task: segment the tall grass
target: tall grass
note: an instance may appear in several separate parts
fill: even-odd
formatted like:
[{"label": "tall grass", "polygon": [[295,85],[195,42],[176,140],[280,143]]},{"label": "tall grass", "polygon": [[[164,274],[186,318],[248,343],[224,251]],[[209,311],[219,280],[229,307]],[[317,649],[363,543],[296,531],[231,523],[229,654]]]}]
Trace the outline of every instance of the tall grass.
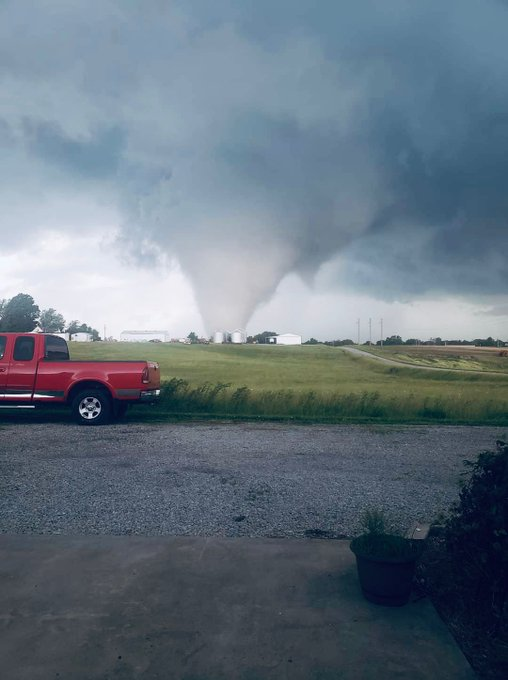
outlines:
[{"label": "tall grass", "polygon": [[495,400],[480,401],[472,399],[459,400],[448,397],[438,397],[420,396],[413,393],[400,396],[382,395],[376,391],[319,393],[313,390],[305,391],[295,391],[291,389],[267,390],[250,390],[247,386],[235,387],[227,383],[206,383],[196,386],[183,379],[175,378],[162,384],[161,400],[155,410],[159,416],[201,415],[272,418],[286,418],[327,422],[356,421],[413,422],[484,423],[504,425],[508,423],[508,400],[503,402]]}]

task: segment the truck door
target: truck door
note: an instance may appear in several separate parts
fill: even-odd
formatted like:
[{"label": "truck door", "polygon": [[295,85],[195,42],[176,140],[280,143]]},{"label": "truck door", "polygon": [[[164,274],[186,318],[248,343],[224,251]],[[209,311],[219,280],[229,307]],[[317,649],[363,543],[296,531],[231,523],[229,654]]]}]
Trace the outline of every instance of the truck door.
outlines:
[{"label": "truck door", "polygon": [[4,399],[5,388],[6,386],[7,374],[8,360],[6,354],[6,345],[7,337],[0,334],[0,400]]},{"label": "truck door", "polygon": [[11,359],[8,368],[6,385],[5,390],[5,399],[12,401],[31,401],[37,365],[35,357],[35,338],[32,336],[18,336],[15,341]]}]

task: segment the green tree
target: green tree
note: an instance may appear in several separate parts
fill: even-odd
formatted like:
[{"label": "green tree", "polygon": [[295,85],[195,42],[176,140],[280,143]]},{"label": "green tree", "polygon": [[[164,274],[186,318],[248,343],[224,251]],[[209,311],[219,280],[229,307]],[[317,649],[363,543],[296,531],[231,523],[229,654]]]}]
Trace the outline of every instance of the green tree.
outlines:
[{"label": "green tree", "polygon": [[264,332],[252,336],[252,342],[256,342],[261,344],[268,343],[267,338],[269,337],[278,335],[278,333],[277,332],[269,331],[262,331]]},{"label": "green tree", "polygon": [[75,333],[91,333],[93,341],[97,341],[101,340],[100,336],[98,331],[85,323],[81,323],[77,320],[72,320],[69,324],[65,330],[71,335]]},{"label": "green tree", "polygon": [[[403,343],[401,336],[397,335],[393,335],[391,336],[386,338],[383,343],[385,345],[402,345]],[[376,345],[380,345],[382,341],[377,341]]]},{"label": "green tree", "polygon": [[42,311],[40,315],[39,322],[42,331],[51,333],[52,332],[63,332],[65,325],[65,321],[62,315],[56,312],[55,308],[49,308]]},{"label": "green tree", "polygon": [[198,337],[196,333],[192,331],[188,334],[187,338],[191,341],[192,344],[196,344],[198,341]]},{"label": "green tree", "polygon": [[489,336],[488,338],[484,339],[479,338],[474,340],[474,344],[478,346],[494,347],[497,343],[496,342],[493,338]]},{"label": "green tree", "polygon": [[338,339],[336,340],[329,340],[324,342],[325,345],[332,346],[336,346],[353,345],[357,343],[351,339]]},{"label": "green tree", "polygon": [[72,320],[68,325],[66,329],[65,330],[67,333],[72,334],[78,332],[78,328],[80,328],[82,324],[77,320]]},{"label": "green tree", "polygon": [[34,302],[33,297],[27,294],[20,293],[7,301],[2,301],[0,308],[1,317],[0,320],[0,330],[7,332],[32,332],[37,324],[40,311],[38,306]]}]

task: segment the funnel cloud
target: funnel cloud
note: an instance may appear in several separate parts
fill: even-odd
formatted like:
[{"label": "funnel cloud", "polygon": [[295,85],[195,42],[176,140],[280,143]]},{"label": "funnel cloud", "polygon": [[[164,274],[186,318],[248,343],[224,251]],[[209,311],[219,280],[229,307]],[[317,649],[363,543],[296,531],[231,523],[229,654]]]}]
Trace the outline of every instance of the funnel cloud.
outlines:
[{"label": "funnel cloud", "polygon": [[[429,292],[475,296],[498,294],[508,285],[508,99],[507,4],[498,0],[360,2],[295,0],[135,2],[23,2],[5,1],[0,8],[0,137],[4,153],[0,175],[3,206],[11,206],[1,227],[7,249],[40,227],[19,228],[24,201],[50,203],[54,194],[85,195],[120,212],[119,252],[127,249],[142,264],[178,262],[192,282],[207,331],[245,326],[257,307],[270,299],[285,276],[294,272],[310,283],[327,262],[327,286],[368,292],[385,300],[412,299]],[[80,225],[68,223],[69,233]]]}]

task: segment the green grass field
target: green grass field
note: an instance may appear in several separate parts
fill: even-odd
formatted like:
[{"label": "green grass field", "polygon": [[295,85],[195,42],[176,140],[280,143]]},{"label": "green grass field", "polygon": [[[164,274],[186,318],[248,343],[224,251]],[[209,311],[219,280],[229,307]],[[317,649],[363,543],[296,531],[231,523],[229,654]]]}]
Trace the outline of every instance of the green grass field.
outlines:
[{"label": "green grass field", "polygon": [[156,411],[162,415],[192,414],[245,417],[290,418],[328,422],[355,421],[390,422],[432,422],[508,424],[508,376],[492,374],[437,372],[376,364],[371,360],[353,356],[338,348],[322,346],[281,347],[252,345],[198,345],[115,343],[71,343],[71,357],[78,359],[151,359],[159,362],[164,383],[163,397]]}]

